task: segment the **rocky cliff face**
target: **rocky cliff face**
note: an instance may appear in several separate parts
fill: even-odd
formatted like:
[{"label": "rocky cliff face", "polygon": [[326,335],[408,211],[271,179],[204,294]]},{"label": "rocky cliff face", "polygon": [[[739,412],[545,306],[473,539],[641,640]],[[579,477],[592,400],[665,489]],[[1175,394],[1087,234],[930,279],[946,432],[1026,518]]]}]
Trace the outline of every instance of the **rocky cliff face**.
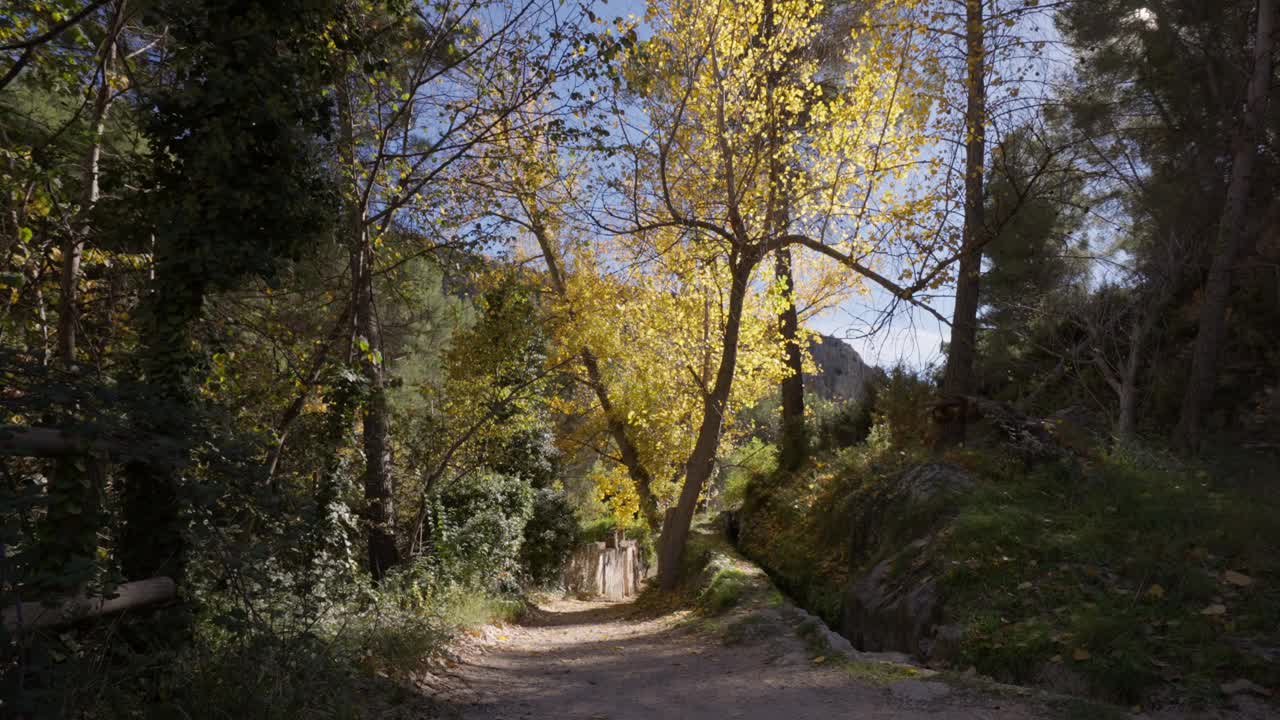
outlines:
[{"label": "rocky cliff face", "polygon": [[880,372],[877,368],[867,365],[853,348],[841,339],[825,335],[816,335],[810,346],[810,351],[817,369],[816,374],[806,374],[804,379],[806,391],[828,400],[837,401],[861,401],[865,394],[867,382]]}]

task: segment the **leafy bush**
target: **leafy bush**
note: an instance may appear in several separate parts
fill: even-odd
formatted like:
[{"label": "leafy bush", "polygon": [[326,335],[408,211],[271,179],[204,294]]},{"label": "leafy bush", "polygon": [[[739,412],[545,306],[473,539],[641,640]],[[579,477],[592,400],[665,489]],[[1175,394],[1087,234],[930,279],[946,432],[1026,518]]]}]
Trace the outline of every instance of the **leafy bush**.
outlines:
[{"label": "leafy bush", "polygon": [[555,581],[578,540],[579,522],[576,511],[565,494],[559,491],[545,488],[535,491],[531,516],[524,528],[524,538],[520,554],[521,564],[528,579],[536,585],[549,585]]},{"label": "leafy bush", "polygon": [[519,590],[520,553],[525,527],[533,513],[534,493],[527,483],[519,479],[494,473],[476,472],[465,476],[441,490],[433,500],[430,522],[431,553],[430,560],[436,581],[484,589],[494,592],[514,592]]},{"label": "leafy bush", "polygon": [[898,449],[928,445],[933,432],[928,407],[934,395],[933,386],[926,377],[899,364],[890,371],[886,380],[875,390],[873,410],[874,424],[882,426],[887,433],[889,444]]},{"label": "leafy bush", "polygon": [[734,567],[723,567],[714,573],[709,583],[703,591],[699,599],[701,605],[714,613],[722,612],[737,605],[749,586],[749,577],[741,570]]},{"label": "leafy bush", "polygon": [[720,508],[726,510],[738,510],[745,500],[748,485],[754,478],[766,476],[776,470],[778,459],[778,451],[775,445],[753,438],[733,451],[722,464],[722,471],[719,478],[720,492],[717,503]]},{"label": "leafy bush", "polygon": [[856,445],[865,441],[871,430],[874,419],[873,411],[878,390],[877,383],[868,383],[868,395],[862,402],[831,402],[815,398],[810,401],[813,412],[813,445],[816,452],[833,452]]}]

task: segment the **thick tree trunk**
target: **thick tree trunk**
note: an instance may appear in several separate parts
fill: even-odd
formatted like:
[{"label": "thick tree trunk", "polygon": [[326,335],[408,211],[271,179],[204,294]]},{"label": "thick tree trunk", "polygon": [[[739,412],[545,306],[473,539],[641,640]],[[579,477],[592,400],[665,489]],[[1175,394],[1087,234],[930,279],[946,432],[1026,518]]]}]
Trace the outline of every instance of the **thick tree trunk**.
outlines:
[{"label": "thick tree trunk", "polygon": [[965,438],[965,420],[967,413],[964,398],[973,393],[978,309],[983,237],[985,231],[984,176],[986,114],[985,72],[986,62],[983,0],[966,0],[966,45],[967,81],[965,185],[965,213],[962,244],[956,281],[956,296],[942,392],[946,406],[938,425],[937,447],[944,448],[962,444]]},{"label": "thick tree trunk", "polygon": [[343,229],[349,249],[352,298],[353,350],[366,383],[366,395],[362,410],[362,438],[366,464],[363,482],[365,506],[363,515],[367,540],[369,570],[374,580],[379,582],[400,560],[394,532],[394,500],[391,473],[390,438],[390,410],[385,390],[384,363],[381,353],[380,334],[373,288],[373,250],[368,233],[355,151],[354,113],[345,78],[338,82],[338,100],[341,129],[339,152],[344,174]]},{"label": "thick tree trunk", "polygon": [[808,454],[809,442],[807,427],[805,423],[805,409],[803,371],[803,358],[798,335],[799,328],[798,313],[795,300],[791,253],[789,247],[784,247],[776,251],[776,278],[786,291],[786,303],[779,317],[780,333],[785,344],[785,361],[788,373],[781,383],[781,444],[779,458],[780,466],[786,469],[795,469],[803,463]]},{"label": "thick tree trunk", "polygon": [[1219,359],[1226,334],[1226,318],[1231,289],[1232,271],[1245,236],[1246,212],[1263,124],[1272,72],[1272,58],[1275,30],[1275,0],[1258,0],[1254,62],[1248,87],[1244,114],[1232,139],[1233,151],[1232,170],[1209,273],[1204,289],[1200,310],[1199,327],[1193,351],[1191,370],[1174,439],[1187,450],[1198,451],[1202,443],[1203,418],[1216,386]]},{"label": "thick tree trunk", "polygon": [[194,362],[190,348],[192,328],[202,313],[206,286],[185,269],[187,261],[182,252],[161,244],[157,252],[155,290],[145,303],[144,316],[143,380],[149,393],[149,414],[138,423],[161,438],[172,437],[175,441],[169,451],[148,459],[133,459],[124,465],[122,501],[125,522],[120,545],[121,562],[125,577],[138,578],[166,575],[182,583],[185,555],[176,478],[185,464],[188,439],[174,429],[189,427],[192,402],[189,388]]},{"label": "thick tree trunk", "polygon": [[664,591],[674,590],[678,582],[681,562],[699,497],[714,468],[715,457],[736,369],[741,321],[751,273],[755,265],[755,259],[734,257],[731,261],[732,283],[725,323],[721,356],[714,386],[704,399],[703,415],[695,445],[687,463],[685,480],[676,506],[666,513],[659,544],[659,586]]},{"label": "thick tree trunk", "polygon": [[359,235],[352,238],[351,271],[353,282],[353,306],[354,328],[358,344],[358,361],[367,386],[365,400],[362,410],[362,438],[366,464],[364,476],[365,520],[368,543],[368,556],[370,572],[375,580],[380,580],[400,560],[394,533],[394,503],[391,473],[390,432],[390,410],[385,388],[384,368],[381,353],[380,336],[372,286],[372,249],[363,230],[363,218],[357,215]]}]

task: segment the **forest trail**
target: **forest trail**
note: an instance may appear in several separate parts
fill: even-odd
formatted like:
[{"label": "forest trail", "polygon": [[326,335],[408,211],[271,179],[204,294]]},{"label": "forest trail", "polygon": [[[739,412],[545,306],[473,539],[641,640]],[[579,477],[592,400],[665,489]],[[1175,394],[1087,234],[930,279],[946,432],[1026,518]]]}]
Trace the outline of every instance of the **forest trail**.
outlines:
[{"label": "forest trail", "polygon": [[802,640],[776,614],[778,625],[747,633],[746,640],[731,644],[691,622],[688,610],[655,617],[632,604],[554,599],[535,610],[523,624],[496,630],[486,642],[465,652],[444,683],[449,687],[441,696],[466,720],[814,720],[836,718],[899,720],[1005,720],[1051,717],[1044,709],[1012,698],[985,694],[927,679],[866,680],[838,665],[816,662]]}]

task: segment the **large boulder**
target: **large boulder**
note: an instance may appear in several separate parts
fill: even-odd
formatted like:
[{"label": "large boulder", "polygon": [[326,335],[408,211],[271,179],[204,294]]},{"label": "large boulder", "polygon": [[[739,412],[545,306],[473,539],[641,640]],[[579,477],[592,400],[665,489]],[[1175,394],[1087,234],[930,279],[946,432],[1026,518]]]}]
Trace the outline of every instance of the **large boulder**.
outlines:
[{"label": "large boulder", "polygon": [[902,651],[926,659],[944,659],[954,654],[959,637],[954,627],[948,625],[932,555],[937,532],[953,514],[954,498],[974,487],[973,478],[961,468],[939,463],[916,466],[890,480],[853,505],[850,546],[851,580],[845,593],[841,631],[860,651]]}]

